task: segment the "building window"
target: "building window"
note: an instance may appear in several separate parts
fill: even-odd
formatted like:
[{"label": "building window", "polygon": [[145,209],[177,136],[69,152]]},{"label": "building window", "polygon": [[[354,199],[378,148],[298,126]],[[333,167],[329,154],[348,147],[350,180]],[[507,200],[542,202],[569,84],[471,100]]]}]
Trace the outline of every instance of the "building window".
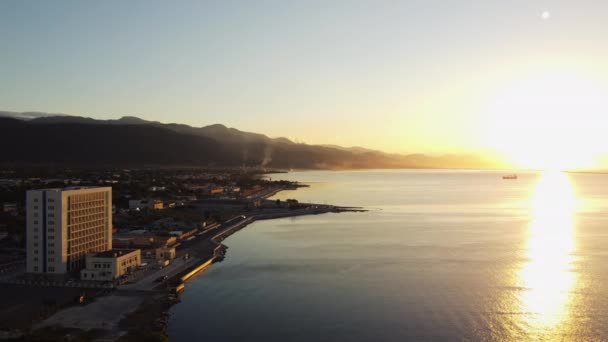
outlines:
[{"label": "building window", "polygon": [[33,206],[34,210],[38,210],[38,206],[34,206],[34,208]]},{"label": "building window", "polygon": [[49,203],[53,203],[54,201],[54,199],[50,198],[48,200]]},{"label": "building window", "polygon": [[48,262],[53,262],[56,260],[53,258],[48,258]]},{"label": "building window", "polygon": [[38,224],[38,221],[36,220],[34,220],[34,224]]},{"label": "building window", "polygon": [[38,198],[34,198],[34,202],[37,203],[38,202]]},{"label": "building window", "polygon": [[55,271],[54,267],[48,267],[47,270],[49,272],[54,272]]},{"label": "building window", "polygon": [[53,220],[49,220],[48,223],[50,225],[54,225],[54,221]]},{"label": "building window", "polygon": [[38,272],[38,268],[36,265],[34,268],[34,272]]}]

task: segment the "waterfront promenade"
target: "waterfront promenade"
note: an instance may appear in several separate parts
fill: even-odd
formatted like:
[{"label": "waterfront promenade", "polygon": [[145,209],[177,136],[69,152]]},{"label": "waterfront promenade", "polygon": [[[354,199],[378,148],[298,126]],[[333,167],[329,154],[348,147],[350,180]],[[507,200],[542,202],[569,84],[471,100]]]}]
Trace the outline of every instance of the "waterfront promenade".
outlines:
[{"label": "waterfront promenade", "polygon": [[[180,278],[185,274],[216,257],[218,248],[223,240],[239,230],[258,220],[262,220],[307,215],[311,215],[348,210],[347,208],[342,208],[329,205],[308,205],[301,209],[287,209],[283,208],[275,209],[267,209],[259,213],[252,214],[248,212],[249,216],[243,215],[237,215],[230,219],[220,226],[211,229],[189,241],[185,241],[181,243],[177,250],[177,258],[168,266],[150,274],[132,284],[127,284],[118,286],[118,290],[127,290],[150,291],[166,288],[165,284],[160,284],[156,281],[158,278],[166,276],[168,278],[167,283],[176,286],[181,282]],[[181,258],[185,255],[190,255],[188,259]]]},{"label": "waterfront promenade", "polygon": [[[46,327],[58,324],[67,327],[76,328],[79,323],[78,316],[87,317],[86,326],[101,330],[100,334],[109,340],[137,338],[143,331],[153,331],[162,335],[166,326],[166,320],[168,309],[179,300],[175,293],[183,290],[188,281],[225,256],[226,250],[222,244],[226,238],[257,220],[261,220],[347,211],[360,211],[360,208],[343,208],[330,205],[308,204],[301,204],[294,208],[277,206],[272,208],[268,206],[272,201],[266,199],[282,189],[274,188],[256,195],[256,200],[266,201],[267,206],[264,208],[239,212],[224,222],[196,235],[192,239],[181,241],[176,250],[176,257],[168,266],[158,269],[153,265],[140,279],[133,279],[133,283],[118,285],[112,295],[97,299],[99,305],[88,305],[72,309],[61,310],[54,315],[39,323],[37,327]],[[107,306],[112,307],[112,316],[121,318],[108,320],[108,315],[98,315],[99,310],[103,310]],[[116,303],[122,303],[127,305],[120,305]]]}]

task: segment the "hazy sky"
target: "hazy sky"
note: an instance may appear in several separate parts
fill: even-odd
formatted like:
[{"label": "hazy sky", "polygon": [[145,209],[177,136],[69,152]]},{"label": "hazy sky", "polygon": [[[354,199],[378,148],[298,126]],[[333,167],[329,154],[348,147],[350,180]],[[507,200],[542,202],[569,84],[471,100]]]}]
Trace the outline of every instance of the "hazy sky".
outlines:
[{"label": "hazy sky", "polygon": [[[395,152],[449,152],[499,149],[511,139],[517,140],[520,126],[532,121],[525,143],[550,122],[561,121],[552,132],[555,137],[577,119],[602,125],[608,57],[608,1],[464,1],[326,1],[45,1],[1,0],[0,5],[0,110],[57,112],[113,119],[127,114],[164,122],[179,122],[199,126],[220,122],[237,128],[309,142],[367,146]],[[594,104],[586,119],[567,112],[539,114],[524,108],[565,107],[549,98],[539,102],[525,96],[580,93],[581,89],[592,91]],[[547,93],[545,87],[557,84],[560,88]],[[574,108],[580,105],[577,99],[566,101]]]}]

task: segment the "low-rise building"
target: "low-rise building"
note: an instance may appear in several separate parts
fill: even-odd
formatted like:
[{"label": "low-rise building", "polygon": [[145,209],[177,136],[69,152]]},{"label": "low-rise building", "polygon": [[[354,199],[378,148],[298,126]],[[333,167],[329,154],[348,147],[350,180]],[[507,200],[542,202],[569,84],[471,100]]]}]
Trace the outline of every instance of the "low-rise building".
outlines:
[{"label": "low-rise building", "polygon": [[174,245],[177,241],[177,237],[173,236],[167,236],[157,235],[149,233],[143,234],[121,234],[113,238],[113,242],[117,248],[140,248],[145,249],[149,248],[162,247]]},{"label": "low-rise building", "polygon": [[129,209],[133,210],[154,209],[164,209],[164,205],[163,201],[159,200],[154,200],[150,199],[146,200],[136,199],[131,199],[133,200],[129,200]]},{"label": "low-rise building", "polygon": [[7,213],[13,215],[17,215],[18,213],[18,208],[17,203],[4,203],[2,207],[2,211],[5,213]]},{"label": "low-rise building", "polygon": [[218,187],[212,187],[210,190],[210,194],[213,195],[222,194],[224,192],[224,188],[220,186],[216,186]]},{"label": "low-rise building", "polygon": [[197,228],[193,228],[191,229],[178,230],[170,231],[169,234],[171,235],[183,240],[195,235],[200,230]]},{"label": "low-rise building", "polygon": [[174,259],[176,255],[176,251],[175,247],[160,247],[162,248],[157,248],[155,252],[156,258],[158,260],[172,260]]},{"label": "low-rise building", "polygon": [[114,249],[93,254],[88,254],[86,257],[86,268],[82,270],[80,274],[82,280],[108,281],[112,281],[126,274],[141,265],[141,251],[138,249]]},{"label": "low-rise building", "polygon": [[154,246],[164,247],[167,246],[171,246],[177,243],[177,238],[174,236],[165,236],[157,235],[153,237],[153,242]]},{"label": "low-rise building", "polygon": [[164,209],[164,202],[160,200],[156,200],[149,202],[151,203],[150,206],[151,209],[159,210]]},{"label": "low-rise building", "polygon": [[136,199],[132,199],[130,200],[129,201],[129,209],[138,210],[144,209],[148,207],[148,201],[146,200]]}]

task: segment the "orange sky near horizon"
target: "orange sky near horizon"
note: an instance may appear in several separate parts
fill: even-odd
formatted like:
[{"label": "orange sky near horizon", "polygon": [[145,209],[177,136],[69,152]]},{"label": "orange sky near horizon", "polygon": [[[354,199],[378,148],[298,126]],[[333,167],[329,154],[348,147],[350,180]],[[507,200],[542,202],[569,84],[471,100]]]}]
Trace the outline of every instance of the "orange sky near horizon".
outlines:
[{"label": "orange sky near horizon", "polygon": [[585,0],[575,2],[538,0],[444,2],[440,0],[418,1],[324,1],[212,2],[181,0],[175,4],[157,0],[125,2],[110,0],[93,4],[61,0],[50,2],[0,2],[0,39],[4,42],[0,73],[8,82],[0,83],[0,110],[63,113],[110,120],[129,115],[166,123],[175,122],[198,126],[221,123],[231,127],[312,144],[336,144],[344,146],[361,146],[393,153],[474,154],[505,160],[522,168],[557,169],[608,167],[608,141],[602,137],[608,129],[608,70],[607,25],[608,1]]}]

